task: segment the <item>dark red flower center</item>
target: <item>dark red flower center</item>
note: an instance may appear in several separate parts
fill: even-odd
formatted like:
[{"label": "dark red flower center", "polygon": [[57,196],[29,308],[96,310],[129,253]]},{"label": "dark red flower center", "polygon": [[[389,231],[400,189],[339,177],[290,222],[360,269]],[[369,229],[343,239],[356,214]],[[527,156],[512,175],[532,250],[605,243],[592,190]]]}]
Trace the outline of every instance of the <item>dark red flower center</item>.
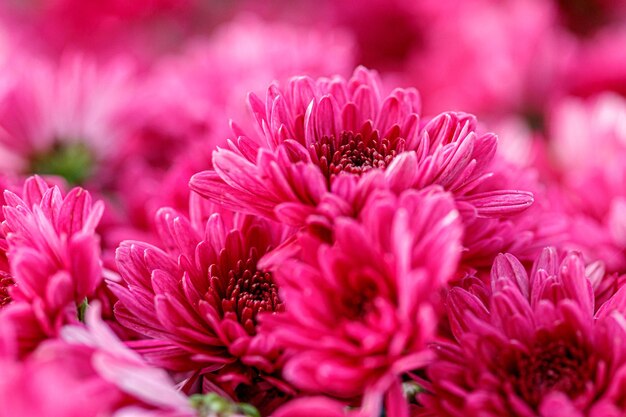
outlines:
[{"label": "dark red flower center", "polygon": [[553,340],[536,344],[529,353],[521,356],[518,361],[516,382],[518,393],[530,406],[537,407],[545,396],[551,392],[557,391],[565,394],[571,398],[575,398],[585,390],[587,383],[593,379],[594,362],[593,357],[587,349],[579,344],[570,340]]},{"label": "dark red flower center", "polygon": [[221,306],[224,315],[234,313],[247,332],[252,335],[256,334],[257,315],[262,312],[271,312],[282,311],[283,304],[278,295],[278,289],[273,280],[271,273],[257,270],[258,255],[256,249],[251,249],[249,259],[237,261],[236,265],[225,274],[220,274],[214,264],[210,269],[211,283],[209,291],[213,296],[217,306]]},{"label": "dark red flower center", "polygon": [[337,175],[342,172],[360,175],[374,168],[384,169],[388,166],[396,155],[404,151],[405,145],[404,139],[397,137],[392,140],[385,138],[380,138],[377,131],[367,134],[348,132],[344,131],[338,138],[325,136],[310,147],[313,158],[317,158],[318,165],[329,182]]},{"label": "dark red flower center", "polygon": [[14,281],[13,281],[12,277],[5,272],[0,271],[0,307],[3,307],[11,302],[11,297],[9,293],[9,288],[14,285]]},{"label": "dark red flower center", "polygon": [[349,320],[359,320],[364,318],[372,309],[374,300],[379,293],[379,290],[376,285],[372,282],[365,280],[361,283],[360,287],[349,293],[343,298],[342,302],[344,309],[343,317]]},{"label": "dark red flower center", "polygon": [[291,396],[271,383],[266,379],[257,374],[251,378],[251,384],[239,384],[235,390],[235,399],[241,403],[246,403],[254,405],[263,416],[272,414],[276,408],[288,400]]}]

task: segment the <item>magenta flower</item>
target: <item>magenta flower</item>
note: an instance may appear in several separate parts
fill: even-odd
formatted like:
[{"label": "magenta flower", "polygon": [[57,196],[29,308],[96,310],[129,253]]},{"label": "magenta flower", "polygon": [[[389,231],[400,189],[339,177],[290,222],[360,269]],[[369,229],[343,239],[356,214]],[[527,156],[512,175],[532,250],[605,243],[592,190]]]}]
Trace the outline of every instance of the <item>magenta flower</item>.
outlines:
[{"label": "magenta flower", "polygon": [[285,306],[285,313],[262,317],[263,323],[286,350],[287,361],[283,370],[283,376],[306,393],[321,393],[349,400],[357,400],[366,393],[366,403],[380,403],[384,394],[397,385],[397,378],[405,372],[425,365],[430,357],[425,343],[435,334],[436,318],[431,303],[434,293],[450,279],[458,266],[462,228],[452,198],[436,188],[421,191],[409,190],[396,197],[392,192],[380,193],[369,200],[361,214],[360,221],[344,217],[338,218],[335,225],[335,244],[329,245],[308,234],[301,235],[299,240],[300,252],[298,256],[272,257],[273,268]]},{"label": "magenta flower", "polygon": [[[471,115],[460,113],[444,113],[428,121],[420,121],[418,92],[413,89],[397,89],[387,96],[381,95],[381,87],[376,73],[360,67],[348,81],[340,77],[314,80],[306,77],[294,77],[284,90],[275,85],[269,87],[266,105],[253,94],[248,97],[264,138],[259,141],[243,135],[236,126],[237,142],[229,142],[229,148],[215,150],[213,158],[214,170],[197,173],[190,182],[191,188],[212,201],[231,209],[260,215],[296,226],[315,225],[330,229],[334,217],[341,215],[356,216],[374,183],[398,192],[411,188],[420,189],[433,184],[439,185],[453,194],[466,224],[480,230],[486,240],[468,241],[476,252],[487,247],[489,261],[501,250],[505,238],[501,237],[497,219],[523,211],[533,202],[532,193],[517,190],[486,188],[478,191],[478,187],[493,175],[490,168],[496,149],[496,135],[479,133],[476,119]],[[496,218],[495,223],[484,220]]]},{"label": "magenta flower", "polygon": [[[50,306],[60,306],[72,301],[79,303],[87,296],[93,293],[102,276],[99,258],[99,241],[95,231],[104,208],[102,202],[93,203],[90,194],[81,188],[74,188],[64,198],[57,186],[50,187],[40,178],[36,176],[28,179],[25,183],[22,198],[9,191],[5,191],[4,221],[2,227],[7,237],[8,249],[7,253],[11,269],[11,274],[18,284],[11,296],[16,300],[32,301],[40,297],[53,297],[48,299]],[[55,290],[45,289],[49,286],[54,286]]]},{"label": "magenta flower", "polygon": [[0,416],[25,417],[41,415],[53,417],[110,416],[112,411],[123,404],[124,396],[115,387],[103,380],[94,373],[88,359],[74,348],[57,344],[52,346],[44,345],[34,355],[22,362],[0,358],[3,376],[0,380]]},{"label": "magenta flower", "polygon": [[[272,218],[281,218],[281,210],[300,210],[301,224],[328,191],[336,192],[337,178],[346,175],[357,177],[372,169],[384,169],[388,181],[397,187],[424,187],[430,184],[440,184],[460,197],[468,194],[490,175],[487,169],[496,149],[496,137],[491,134],[478,135],[475,117],[459,113],[443,113],[420,128],[419,95],[414,89],[397,89],[385,98],[381,98],[381,87],[376,74],[360,67],[348,81],[341,78],[312,80],[306,77],[293,78],[285,91],[274,85],[268,89],[267,106],[254,95],[250,95],[250,106],[264,135],[260,145],[250,138],[240,135],[235,143],[230,143],[230,149],[219,149],[214,156],[215,170],[197,174],[191,181],[192,188],[209,198],[233,209],[241,209]],[[527,194],[513,191],[502,191],[487,207],[483,201],[487,196],[476,196],[464,198],[475,202],[480,214],[487,215],[515,212],[527,207],[533,199]]]},{"label": "magenta flower", "polygon": [[59,58],[59,63],[17,54],[14,65],[3,72],[3,88],[0,94],[0,152],[3,156],[0,161],[0,172],[4,174],[33,175],[55,175],[65,178],[68,183],[75,185],[91,184],[101,187],[106,184],[123,149],[122,134],[128,126],[121,113],[121,108],[130,95],[130,77],[131,69],[129,63],[121,59],[102,65],[80,54],[69,54]]},{"label": "magenta flower", "polygon": [[428,372],[431,382],[424,385],[430,393],[419,397],[429,410],[444,416],[482,415],[487,416],[596,416],[621,415],[625,405],[622,393],[626,383],[626,351],[624,347],[626,332],[624,301],[626,290],[621,289],[598,309],[594,309],[594,292],[580,255],[571,252],[561,263],[554,249],[546,249],[536,262],[530,276],[515,257],[501,254],[495,261],[491,276],[491,290],[478,283],[452,289],[448,298],[448,311],[455,340],[448,343],[438,343],[435,347],[437,357]]},{"label": "magenta flower", "polygon": [[66,326],[61,331],[62,339],[50,340],[40,345],[36,351],[22,361],[15,360],[15,346],[11,346],[10,336],[4,330],[0,335],[7,349],[0,349],[0,361],[4,374],[0,381],[0,415],[16,417],[43,415],[53,417],[75,417],[84,416],[103,417],[121,414],[131,409],[149,411],[161,417],[193,417],[197,414],[185,396],[176,389],[168,374],[164,370],[150,367],[134,352],[128,349],[113,333],[101,319],[99,304],[95,302],[95,307],[88,307],[85,317],[86,326]]},{"label": "magenta flower", "polygon": [[123,242],[117,252],[117,264],[123,283],[108,283],[120,300],[115,307],[116,317],[120,323],[147,338],[131,344],[151,363],[174,371],[192,371],[192,380],[203,374],[207,387],[218,385],[236,400],[247,400],[264,391],[287,388],[279,379],[280,354],[273,341],[258,333],[257,324],[258,316],[263,313],[275,313],[283,310],[283,303],[278,295],[278,289],[270,273],[257,267],[259,258],[282,242],[285,228],[267,221],[246,216],[214,213],[206,222],[194,212],[194,224],[184,216],[171,209],[159,210],[156,221],[162,249],[146,243],[133,241]]},{"label": "magenta flower", "polygon": [[5,191],[4,221],[2,227],[8,246],[7,254],[11,278],[16,285],[10,287],[8,293],[13,301],[1,311],[6,319],[13,319],[20,323],[18,330],[25,349],[32,349],[39,341],[56,335],[61,325],[78,321],[79,305],[86,303],[86,298],[94,295],[96,288],[102,279],[99,238],[95,231],[104,209],[102,202],[93,203],[90,194],[82,188],[74,188],[64,198],[58,187],[49,187],[40,177],[32,177],[25,181],[22,198],[10,191]]}]

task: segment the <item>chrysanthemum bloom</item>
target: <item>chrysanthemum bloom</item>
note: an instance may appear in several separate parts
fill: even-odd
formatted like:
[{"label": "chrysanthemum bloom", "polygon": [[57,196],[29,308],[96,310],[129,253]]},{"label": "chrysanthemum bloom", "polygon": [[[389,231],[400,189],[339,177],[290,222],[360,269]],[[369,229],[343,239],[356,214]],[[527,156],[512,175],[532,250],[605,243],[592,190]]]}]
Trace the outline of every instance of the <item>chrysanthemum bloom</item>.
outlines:
[{"label": "chrysanthemum bloom", "polygon": [[470,415],[495,416],[623,416],[624,402],[623,390],[626,385],[626,322],[624,318],[626,289],[622,288],[597,310],[594,306],[594,293],[581,256],[571,252],[561,262],[554,249],[546,249],[536,262],[530,276],[515,257],[501,254],[495,261],[491,278],[491,291],[477,283],[467,289],[453,288],[448,299],[448,310],[455,341],[435,344],[437,357],[428,372],[430,382],[425,385],[429,393],[418,397],[430,412],[444,416],[465,416]]},{"label": "chrysanthemum bloom", "polygon": [[183,215],[165,207],[159,211],[156,221],[161,248],[143,242],[131,241],[123,242],[117,252],[117,265],[123,280],[121,284],[111,283],[110,287],[120,300],[115,307],[116,316],[120,323],[147,337],[131,344],[151,363],[175,371],[192,371],[191,381],[203,374],[207,387],[215,383],[235,399],[246,400],[264,390],[267,397],[278,387],[286,387],[277,375],[280,365],[280,353],[271,340],[258,333],[257,322],[259,314],[283,311],[283,305],[271,274],[257,267],[259,258],[283,241],[284,228],[262,219],[244,216],[214,213],[206,222],[194,214],[194,224]]},{"label": "chrysanthemum bloom", "polygon": [[437,322],[431,303],[433,294],[447,282],[456,271],[460,257],[462,227],[452,199],[438,188],[420,191],[408,190],[397,197],[391,192],[374,194],[364,208],[359,220],[346,217],[338,218],[335,224],[335,243],[330,245],[309,234],[302,234],[299,239],[300,252],[298,256],[286,257],[272,264],[286,313],[262,317],[263,324],[286,350],[287,361],[283,370],[283,376],[305,392],[331,395],[349,401],[357,401],[365,395],[364,404],[380,403],[385,394],[398,391],[398,377],[405,372],[425,366],[430,356],[426,343],[433,335]]},{"label": "chrysanthemum bloom", "polygon": [[571,233],[572,247],[583,252],[589,261],[603,259],[609,271],[623,272],[626,267],[626,216],[624,210],[626,206],[626,132],[623,121],[626,116],[626,100],[616,95],[605,94],[586,100],[571,98],[561,101],[553,110],[549,125],[550,150],[558,188],[562,202],[573,218]]},{"label": "chrysanthemum bloom", "polygon": [[16,347],[4,330],[0,335],[4,349],[0,349],[0,361],[4,375],[0,380],[0,416],[23,417],[38,415],[54,417],[102,417],[125,415],[171,417],[194,417],[198,415],[186,397],[177,390],[166,371],[148,366],[136,353],[128,349],[113,333],[101,319],[98,303],[94,302],[97,307],[90,306],[85,315],[86,326],[67,326],[62,329],[60,339],[46,341],[24,361],[16,361]]},{"label": "chrysanthemum bloom", "polygon": [[97,185],[101,187],[111,181],[123,144],[119,142],[123,130],[128,124],[118,112],[130,93],[130,70],[128,62],[122,60],[101,66],[81,55],[64,55],[57,64],[37,58],[17,56],[14,63],[3,71],[0,92],[0,172],[4,174],[19,174],[23,175],[40,174],[61,176],[72,185]]},{"label": "chrysanthemum bloom", "polygon": [[109,236],[122,224],[128,223],[125,213],[118,209],[118,177],[126,173],[121,168],[128,158],[126,135],[135,120],[127,110],[126,104],[133,92],[132,65],[122,58],[102,63],[80,54],[66,54],[56,62],[17,55],[13,66],[3,69],[0,79],[0,174],[24,176],[35,174],[62,178],[72,186],[79,185],[86,188],[97,197],[111,198],[117,203],[107,207],[101,229],[105,253],[112,252],[119,242]]},{"label": "chrysanthemum bloom", "polygon": [[[476,120],[472,115],[461,113],[444,113],[425,122],[420,120],[418,92],[413,89],[397,89],[384,98],[376,73],[359,66],[349,81],[339,77],[314,81],[307,77],[293,77],[284,90],[275,85],[269,88],[266,105],[251,93],[249,103],[262,133],[262,139],[258,140],[245,136],[235,125],[236,142],[229,142],[229,148],[215,151],[213,157],[214,170],[196,174],[190,182],[191,188],[211,200],[233,210],[256,214],[297,226],[314,223],[329,224],[336,215],[356,216],[366,196],[361,193],[375,177],[366,175],[372,172],[384,173],[383,182],[397,193],[409,188],[421,189],[433,184],[439,185],[453,194],[468,223],[485,218],[498,218],[522,211],[532,203],[532,194],[522,191],[501,189],[474,191],[492,175],[489,168],[497,147],[495,134],[479,134]],[[497,227],[489,235],[498,234]],[[480,248],[483,241],[473,245]]]},{"label": "chrysanthemum bloom", "polygon": [[1,310],[4,316],[19,321],[19,336],[26,350],[31,349],[41,340],[55,336],[62,324],[79,320],[79,305],[86,303],[86,297],[92,296],[102,279],[99,238],[95,231],[103,211],[103,202],[93,203],[90,194],[82,188],[74,188],[64,197],[58,187],[49,187],[40,177],[31,177],[25,183],[21,198],[9,190],[4,193],[5,204],[3,211],[5,219],[2,225],[8,248],[7,254],[11,277],[15,284],[8,290],[13,302]]}]

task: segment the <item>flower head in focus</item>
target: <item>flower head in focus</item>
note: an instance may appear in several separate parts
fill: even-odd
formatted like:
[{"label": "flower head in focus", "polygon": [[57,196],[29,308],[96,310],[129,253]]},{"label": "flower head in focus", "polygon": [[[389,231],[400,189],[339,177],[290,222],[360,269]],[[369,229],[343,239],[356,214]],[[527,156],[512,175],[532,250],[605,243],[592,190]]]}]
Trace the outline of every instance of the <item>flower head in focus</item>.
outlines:
[{"label": "flower head in focus", "polygon": [[299,254],[281,257],[275,253],[269,260],[285,304],[285,313],[261,318],[263,325],[286,351],[287,361],[283,370],[284,377],[306,393],[328,395],[347,401],[362,400],[374,409],[391,393],[397,392],[400,378],[404,373],[424,366],[431,357],[425,344],[435,334],[436,318],[432,304],[433,296],[452,276],[458,267],[462,229],[458,214],[450,195],[436,188],[421,191],[407,190],[398,197],[389,192],[380,194],[368,201],[359,220],[339,217],[335,225],[335,243],[330,245],[309,234],[299,235]]},{"label": "flower head in focus", "polygon": [[[228,148],[215,151],[213,157],[213,170],[197,173],[190,181],[191,188],[208,199],[230,209],[259,215],[298,227],[313,225],[332,230],[332,219],[337,216],[357,216],[374,183],[399,193],[407,189],[421,189],[438,184],[454,196],[465,220],[476,223],[475,228],[484,229],[482,219],[500,219],[522,211],[532,204],[532,194],[518,189],[478,189],[482,184],[494,175],[490,168],[497,146],[497,137],[490,133],[481,133],[475,116],[456,112],[443,113],[429,120],[420,120],[420,99],[415,89],[396,89],[386,96],[375,72],[359,67],[350,79],[340,77],[313,79],[306,77],[293,77],[284,89],[274,84],[268,89],[266,104],[253,94],[249,96],[250,106],[258,122],[260,140],[246,135],[236,126],[237,141],[229,141]],[[502,244],[503,238],[474,242],[478,250],[488,245],[491,258],[498,252],[489,245],[494,242]],[[498,224],[491,224],[489,235],[499,234]]]},{"label": "flower head in focus", "polygon": [[[57,186],[50,187],[38,176],[26,179],[21,197],[5,189],[3,211],[5,219],[1,226],[6,239],[10,278],[14,284],[7,289],[12,301],[1,310],[4,319],[19,322],[18,333],[21,351],[31,350],[44,339],[57,336],[60,328],[64,324],[77,322],[88,297],[93,297],[102,279],[102,267],[100,257],[99,237],[95,231],[103,212],[104,207],[101,201],[93,202],[89,192],[78,187],[71,190],[64,196]],[[3,284],[10,283],[5,275]]]},{"label": "flower head in focus", "polygon": [[195,379],[202,375],[207,385],[218,384],[233,398],[254,402],[255,395],[270,398],[269,391],[275,390],[279,401],[283,391],[289,387],[280,379],[281,353],[271,340],[258,333],[257,322],[260,315],[282,312],[283,304],[271,273],[258,267],[257,263],[264,254],[281,243],[286,237],[286,229],[269,221],[248,216],[234,215],[225,211],[211,214],[208,219],[194,214],[193,222],[183,215],[171,209],[164,208],[158,213],[156,222],[161,243],[161,248],[143,242],[131,241],[123,242],[117,252],[117,263],[122,279],[121,283],[110,283],[110,287],[120,299],[115,307],[116,317],[120,323],[147,338],[131,343],[150,363],[175,371],[191,371],[191,378]]},{"label": "flower head in focus", "polygon": [[555,250],[547,248],[537,260],[530,275],[514,256],[501,254],[496,260],[491,273],[491,289],[476,283],[452,289],[448,298],[448,309],[454,340],[435,344],[437,357],[427,372],[431,381],[425,385],[430,394],[423,394],[418,397],[431,411],[446,416],[475,415],[494,416],[547,416],[551,415],[594,416],[620,415],[625,405],[622,394],[626,381],[626,352],[623,345],[626,337],[625,302],[626,291],[623,287],[596,310],[594,303],[594,292],[581,256],[571,252],[561,261]]}]

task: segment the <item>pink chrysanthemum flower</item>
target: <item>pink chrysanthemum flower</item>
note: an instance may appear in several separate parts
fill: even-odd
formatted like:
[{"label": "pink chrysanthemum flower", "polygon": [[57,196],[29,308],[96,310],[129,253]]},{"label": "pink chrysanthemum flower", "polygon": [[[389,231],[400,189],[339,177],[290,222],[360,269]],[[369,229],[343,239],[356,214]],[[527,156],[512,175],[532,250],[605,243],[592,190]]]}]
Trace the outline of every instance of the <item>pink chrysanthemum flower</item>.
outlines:
[{"label": "pink chrysanthemum flower", "polygon": [[398,377],[407,371],[424,366],[430,357],[425,343],[435,334],[436,318],[431,303],[433,294],[451,278],[458,266],[462,228],[452,198],[438,189],[420,191],[408,190],[398,197],[389,192],[376,194],[368,201],[358,220],[345,217],[338,218],[335,225],[335,243],[330,245],[309,234],[302,234],[298,242],[300,249],[299,255],[270,259],[285,305],[285,313],[263,317],[263,324],[286,350],[287,361],[283,370],[283,376],[305,392],[326,394],[355,402],[365,394],[365,404],[380,403],[383,395],[398,389]]},{"label": "pink chrysanthemum flower", "polygon": [[103,211],[103,202],[93,203],[90,194],[82,188],[74,188],[64,197],[58,187],[49,187],[40,177],[31,177],[25,183],[21,199],[9,190],[4,193],[5,204],[3,211],[5,219],[2,225],[8,248],[7,254],[11,278],[16,283],[8,289],[12,302],[1,311],[4,315],[20,322],[19,333],[24,349],[32,349],[39,341],[56,335],[61,325],[78,320],[79,306],[85,302],[87,297],[93,296],[102,278],[99,238],[95,231]]},{"label": "pink chrysanthemum flower", "polygon": [[198,415],[187,398],[176,389],[169,375],[164,370],[150,367],[134,352],[128,349],[114,334],[101,319],[99,306],[97,302],[86,310],[85,318],[86,326],[65,326],[61,331],[61,338],[47,341],[28,357],[21,361],[16,360],[16,347],[4,326],[0,335],[0,362],[4,374],[0,381],[0,416],[27,417],[38,415],[54,417],[101,417],[135,415],[167,417],[194,417]]},{"label": "pink chrysanthemum flower", "polygon": [[[374,177],[366,175],[372,172],[384,172],[383,182],[396,192],[411,188],[421,189],[433,184],[439,185],[453,194],[468,223],[485,218],[499,218],[522,211],[532,203],[532,194],[524,191],[501,189],[475,190],[494,174],[489,169],[497,147],[496,135],[479,133],[475,117],[462,113],[444,113],[427,121],[421,121],[419,116],[420,100],[415,89],[397,89],[385,97],[376,73],[359,66],[349,81],[339,77],[314,81],[307,77],[294,77],[283,90],[275,84],[269,88],[266,105],[252,93],[249,97],[249,103],[262,133],[262,139],[257,140],[244,135],[236,125],[237,142],[229,142],[229,148],[215,151],[213,157],[214,170],[197,173],[190,182],[192,189],[213,201],[232,209],[260,215],[296,226],[315,223],[326,223],[336,215],[356,216],[363,199],[357,195]],[[496,226],[489,234],[499,233]],[[481,248],[481,241],[474,245]]]},{"label": "pink chrysanthemum flower", "polygon": [[626,290],[622,288],[598,309],[594,308],[594,292],[581,257],[575,253],[569,253],[561,263],[554,249],[546,249],[536,262],[530,276],[516,258],[510,255],[500,255],[495,261],[491,276],[491,289],[477,283],[452,289],[448,298],[448,310],[455,341],[434,345],[438,356],[427,372],[431,382],[425,385],[430,394],[418,396],[428,410],[439,416],[464,416],[468,415],[495,416],[611,416],[623,415],[624,403],[623,390],[626,385],[626,326],[624,302]]},{"label": "pink chrysanthemum flower", "polygon": [[258,333],[257,322],[259,314],[283,311],[283,304],[271,274],[257,266],[258,259],[283,241],[285,230],[282,226],[248,216],[214,213],[205,222],[200,215],[194,215],[194,223],[174,210],[165,208],[159,211],[156,222],[162,248],[138,241],[123,241],[117,252],[117,265],[123,280],[122,284],[110,283],[110,287],[120,300],[115,307],[116,316],[120,323],[145,336],[145,340],[132,342],[133,346],[153,364],[175,371],[192,371],[191,381],[202,374],[208,385],[217,384],[235,399],[254,401],[254,396],[265,390],[265,396],[272,397],[266,391],[287,388],[278,375],[280,364],[280,352],[271,340]]},{"label": "pink chrysanthemum flower", "polygon": [[102,66],[79,54],[71,54],[62,56],[58,63],[26,56],[18,56],[10,68],[4,68],[0,84],[0,172],[4,174],[30,175],[35,174],[60,176],[73,185],[88,185],[101,187],[111,180],[123,148],[120,138],[127,125],[120,111],[129,94],[130,67],[127,61],[119,60]]}]

